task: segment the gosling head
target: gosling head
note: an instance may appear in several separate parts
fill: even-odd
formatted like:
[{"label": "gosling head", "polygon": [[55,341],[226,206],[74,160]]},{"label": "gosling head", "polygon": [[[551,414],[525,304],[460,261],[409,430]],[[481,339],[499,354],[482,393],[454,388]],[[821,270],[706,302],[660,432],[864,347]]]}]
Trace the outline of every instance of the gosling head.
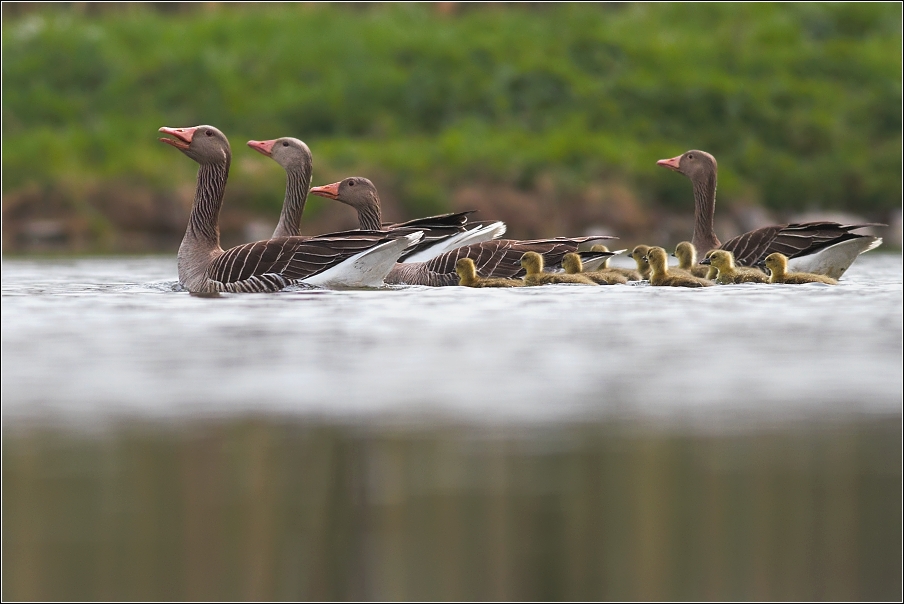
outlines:
[{"label": "gosling head", "polygon": [[542,272],[543,268],[543,258],[538,252],[526,252],[521,259],[521,265],[526,271],[528,275]]},{"label": "gosling head", "polygon": [[676,247],[674,256],[678,258],[680,267],[684,269],[688,269],[696,263],[696,250],[692,243],[685,241],[681,241]]},{"label": "gosling head", "polygon": [[[596,244],[591,247],[590,252],[610,252],[607,246],[600,244]],[[609,262],[610,258],[606,257],[600,265],[599,265],[601,269],[609,269]]]},{"label": "gosling head", "polygon": [[713,250],[707,254],[709,262],[713,267],[717,268],[720,272],[733,270],[735,267],[733,255],[730,251],[724,250]]},{"label": "gosling head", "polygon": [[635,261],[639,271],[643,272],[649,269],[649,264],[645,256],[651,248],[645,245],[637,245],[632,251],[630,255]]},{"label": "gosling head", "polygon": [[175,138],[159,138],[160,141],[176,148],[195,161],[203,165],[230,163],[231,159],[231,150],[228,140],[224,134],[213,126],[204,125],[188,128],[176,128],[162,127],[158,130]]},{"label": "gosling head", "polygon": [[582,262],[580,256],[576,253],[568,253],[563,257],[562,264],[566,274],[580,274],[583,270]]},{"label": "gosling head", "polygon": [[660,247],[651,247],[647,252],[645,256],[646,261],[654,272],[659,273],[665,272],[667,268],[667,253],[665,249]]},{"label": "gosling head", "polygon": [[466,283],[475,281],[477,277],[475,264],[471,258],[462,258],[456,261],[455,268],[456,272],[459,277],[461,283]]},{"label": "gosling head", "polygon": [[779,275],[783,275],[786,273],[788,260],[785,255],[776,252],[769,255],[765,258],[765,266],[773,276]]}]

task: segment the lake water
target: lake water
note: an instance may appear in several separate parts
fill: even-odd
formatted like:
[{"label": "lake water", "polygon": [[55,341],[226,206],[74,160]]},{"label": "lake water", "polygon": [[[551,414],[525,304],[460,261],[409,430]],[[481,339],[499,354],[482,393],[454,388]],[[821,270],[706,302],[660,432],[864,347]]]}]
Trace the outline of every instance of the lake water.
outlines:
[{"label": "lake water", "polygon": [[297,290],[274,294],[197,297],[178,291],[173,258],[94,258],[70,260],[6,260],[3,265],[2,308],[3,418],[8,423],[25,418],[94,424],[121,417],[157,418],[223,416],[271,412],[345,420],[434,421],[512,423],[580,420],[614,416],[717,426],[762,419],[822,417],[827,414],[900,413],[902,392],[902,263],[899,255],[872,253],[860,257],[838,286],[735,285],[694,290],[640,286],[553,286],[507,290],[410,287],[363,291]]},{"label": "lake water", "polygon": [[787,600],[900,600],[902,559],[902,263],[900,255],[872,253],[860,257],[838,286],[737,285],[692,290],[635,286],[559,286],[505,290],[409,287],[362,291],[302,289],[266,295],[192,296],[178,290],[173,257],[3,261],[2,286],[2,595],[4,600]]}]

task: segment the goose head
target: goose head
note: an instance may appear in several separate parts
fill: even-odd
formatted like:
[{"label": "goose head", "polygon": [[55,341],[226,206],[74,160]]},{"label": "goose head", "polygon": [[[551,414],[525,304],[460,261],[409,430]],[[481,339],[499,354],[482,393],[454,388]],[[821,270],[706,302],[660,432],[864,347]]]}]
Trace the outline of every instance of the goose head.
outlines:
[{"label": "goose head", "polygon": [[224,134],[215,127],[206,125],[187,128],[176,128],[162,127],[158,130],[174,138],[159,138],[159,140],[176,148],[192,159],[200,164],[220,164],[231,161],[231,150],[228,140]]},{"label": "goose head", "polygon": [[522,257],[520,262],[522,267],[525,269],[528,275],[539,273],[543,271],[543,258],[538,252],[526,252]]},{"label": "goose head", "polygon": [[475,281],[477,277],[475,264],[471,258],[462,258],[456,261],[455,268],[456,272],[459,277],[461,283],[466,283]]},{"label": "goose head", "polygon": [[258,141],[252,140],[247,142],[248,146],[275,161],[285,169],[304,166],[309,167],[313,164],[312,154],[308,146],[302,141],[296,138],[287,137],[264,141]]},{"label": "goose head", "polygon": [[582,262],[580,256],[576,253],[566,253],[562,261],[562,266],[564,269],[566,274],[580,274],[583,270]]},{"label": "goose head", "polygon": [[689,178],[692,182],[701,182],[715,174],[717,171],[717,163],[714,157],[710,154],[706,152],[698,150],[690,150],[681,155],[669,159],[665,159],[657,161],[657,165],[662,166],[682,174]]},{"label": "goose head", "polygon": [[667,253],[665,249],[660,247],[650,247],[643,258],[655,273],[662,273],[667,271]]},{"label": "goose head", "polygon": [[379,199],[376,187],[369,179],[362,177],[350,177],[341,181],[320,187],[314,187],[310,190],[311,194],[336,200],[351,206],[357,209],[366,207],[379,206]]}]

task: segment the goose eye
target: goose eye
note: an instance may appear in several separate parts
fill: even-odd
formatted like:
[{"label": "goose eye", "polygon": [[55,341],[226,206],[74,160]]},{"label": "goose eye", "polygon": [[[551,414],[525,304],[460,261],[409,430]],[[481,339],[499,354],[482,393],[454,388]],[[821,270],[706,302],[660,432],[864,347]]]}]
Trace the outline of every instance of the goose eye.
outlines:
[{"label": "goose eye", "polygon": [[208,130],[205,132],[206,136],[212,136],[213,134],[214,133],[210,130]]},{"label": "goose eye", "polygon": [[287,147],[289,146],[289,143],[285,141],[282,144],[282,146]]},{"label": "goose eye", "polygon": [[689,154],[687,157],[688,159],[693,160],[694,158],[693,154]]},{"label": "goose eye", "polygon": [[347,186],[353,186],[355,185],[355,181],[351,180],[349,180],[347,184],[349,185]]}]

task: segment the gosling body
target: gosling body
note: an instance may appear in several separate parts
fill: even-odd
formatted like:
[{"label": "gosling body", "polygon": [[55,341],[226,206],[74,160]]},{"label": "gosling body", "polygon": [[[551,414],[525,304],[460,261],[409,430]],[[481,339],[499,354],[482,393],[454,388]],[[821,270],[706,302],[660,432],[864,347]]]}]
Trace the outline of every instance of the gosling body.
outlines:
[{"label": "gosling body", "polygon": [[628,283],[625,276],[610,270],[584,271],[582,262],[580,256],[575,253],[570,253],[563,256],[562,266],[566,274],[571,275],[580,275],[585,276],[599,285],[622,284]]},{"label": "gosling body", "polygon": [[521,265],[526,271],[524,278],[525,285],[532,286],[566,283],[573,283],[587,285],[597,285],[596,283],[585,276],[580,274],[565,274],[547,273],[543,272],[543,258],[539,253],[533,252],[526,252],[521,259]]},{"label": "gosling body", "polygon": [[732,252],[725,250],[713,250],[708,259],[704,260],[704,263],[709,263],[718,270],[718,275],[714,281],[719,284],[764,283],[768,283],[769,279],[765,274],[757,269],[745,267],[740,267],[736,266]]},{"label": "gosling body", "polygon": [[[643,280],[643,276],[637,271],[633,269],[628,269],[609,266],[609,258],[606,258],[600,266],[599,270],[593,272],[601,272],[614,273],[622,276],[628,281],[639,281]],[[592,246],[590,251],[595,252],[609,252],[609,248],[604,245],[597,244]],[[619,280],[618,283],[625,283]]]},{"label": "gosling body", "polygon": [[838,284],[837,280],[827,276],[818,274],[798,272],[788,272],[788,259],[785,255],[775,252],[766,257],[765,264],[770,273],[769,283],[790,284],[822,283],[833,285]]},{"label": "gosling body", "polygon": [[468,287],[481,288],[523,287],[525,284],[523,280],[502,278],[482,278],[477,275],[476,267],[474,261],[470,258],[461,258],[456,263],[455,268],[459,278],[459,285]]},{"label": "gosling body", "polygon": [[639,245],[634,248],[629,256],[633,258],[637,265],[637,272],[641,275],[643,279],[650,279],[652,271],[647,258],[647,254],[651,248],[645,245]]},{"label": "gosling body", "polygon": [[695,288],[702,287],[706,287],[714,284],[710,281],[696,277],[688,273],[669,273],[667,252],[662,247],[653,247],[648,250],[645,256],[647,262],[651,269],[650,286],[691,287]]},{"label": "gosling body", "polygon": [[697,263],[697,254],[696,249],[691,242],[683,241],[676,246],[674,256],[678,259],[679,263],[678,268],[691,274],[696,277],[705,278],[710,279],[709,275],[713,270],[711,266],[702,265]]}]

